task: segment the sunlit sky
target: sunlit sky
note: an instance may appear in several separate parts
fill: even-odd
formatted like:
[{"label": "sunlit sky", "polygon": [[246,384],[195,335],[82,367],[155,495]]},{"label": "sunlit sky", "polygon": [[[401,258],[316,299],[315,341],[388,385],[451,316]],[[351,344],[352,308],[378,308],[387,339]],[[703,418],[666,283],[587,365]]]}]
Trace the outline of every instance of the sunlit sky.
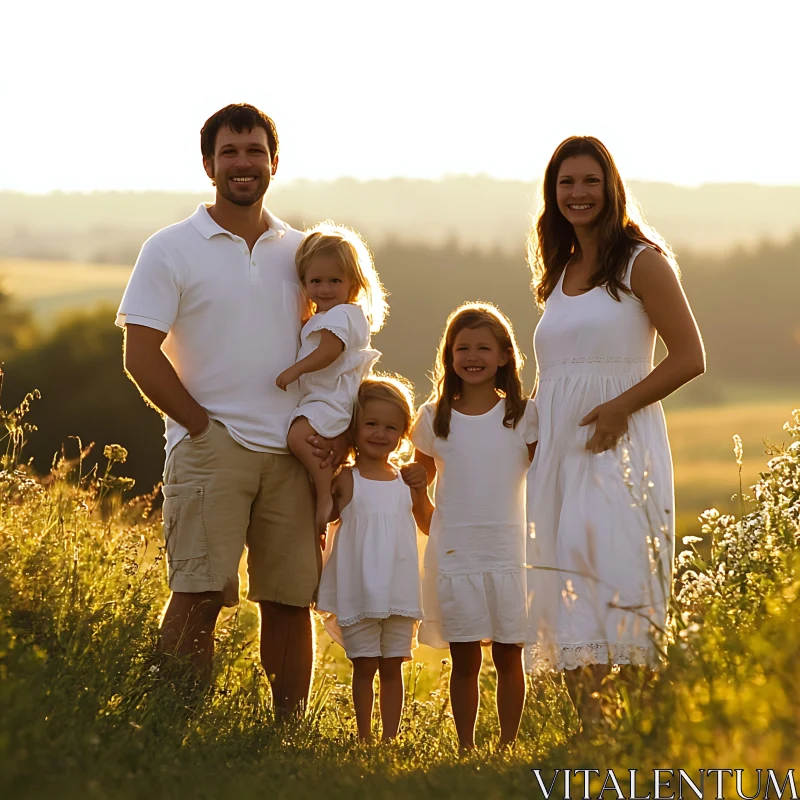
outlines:
[{"label": "sunlit sky", "polygon": [[253,102],[276,120],[281,141],[279,180],[408,177],[436,178],[457,172],[529,180],[539,176],[558,141],[573,133],[598,135],[613,153],[625,177],[693,185],[718,181],[800,185],[800,158],[797,153],[797,63],[800,4],[797,0],[755,2],[564,0],[353,1],[245,0],[211,3],[176,0],[138,0],[128,3],[49,0],[4,7],[0,68],[0,188],[27,191],[124,189],[201,190],[209,187],[199,160],[199,128],[211,113],[230,102]]}]

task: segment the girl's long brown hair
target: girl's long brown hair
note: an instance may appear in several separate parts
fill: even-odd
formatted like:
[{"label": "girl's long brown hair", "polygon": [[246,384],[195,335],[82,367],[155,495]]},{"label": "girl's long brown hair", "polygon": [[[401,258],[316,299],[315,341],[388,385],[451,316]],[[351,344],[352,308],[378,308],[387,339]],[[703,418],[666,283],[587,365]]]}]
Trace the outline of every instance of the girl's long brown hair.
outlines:
[{"label": "girl's long brown hair", "polygon": [[639,243],[651,246],[660,253],[678,270],[672,251],[660,236],[644,222],[641,212],[633,199],[627,195],[626,188],[612,157],[603,144],[594,137],[572,136],[563,141],[556,149],[547,166],[542,183],[539,215],[528,239],[528,261],[533,277],[532,285],[537,304],[542,308],[556,286],[569,260],[579,249],[579,243],[573,227],[559,210],[557,200],[557,183],[560,167],[565,159],[587,154],[598,162],[603,171],[605,202],[597,223],[601,235],[597,268],[590,278],[591,287],[604,286],[615,300],[620,300],[620,292],[630,295],[631,291],[623,282],[625,270],[633,248]]},{"label": "girl's long brown hair", "polygon": [[523,364],[523,358],[515,340],[511,323],[501,311],[491,304],[482,302],[464,303],[449,315],[439,346],[432,379],[434,386],[428,401],[436,404],[433,428],[435,436],[446,439],[449,435],[453,400],[460,394],[462,382],[453,369],[453,345],[458,333],[465,329],[488,328],[496,339],[501,350],[509,354],[509,362],[498,369],[495,378],[496,389],[505,397],[505,412],[503,423],[506,427],[514,428],[524,414],[526,403],[519,374]]}]

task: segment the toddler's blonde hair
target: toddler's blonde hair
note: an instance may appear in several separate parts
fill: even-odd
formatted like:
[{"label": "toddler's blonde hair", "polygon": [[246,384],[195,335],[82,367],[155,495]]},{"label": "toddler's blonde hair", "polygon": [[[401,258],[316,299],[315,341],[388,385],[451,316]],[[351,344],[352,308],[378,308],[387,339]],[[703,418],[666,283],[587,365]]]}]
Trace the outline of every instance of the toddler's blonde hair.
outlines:
[{"label": "toddler's blonde hair", "polygon": [[398,447],[390,457],[390,462],[397,467],[409,462],[413,456],[413,447],[410,440],[410,433],[415,413],[414,396],[414,388],[412,383],[400,375],[380,373],[371,375],[360,384],[350,428],[350,435],[353,446],[350,457],[355,458],[355,435],[360,417],[368,400],[383,400],[393,405],[403,413],[404,427]]},{"label": "toddler's blonde hair", "polygon": [[[348,301],[360,305],[369,323],[372,333],[379,331],[383,325],[388,309],[385,290],[381,283],[375,268],[372,255],[364,239],[353,229],[335,224],[328,219],[305,231],[305,236],[297,250],[295,260],[298,275],[305,293],[305,278],[308,267],[313,257],[321,254],[337,256],[345,273],[355,287]],[[314,304],[309,301],[309,310],[314,311]]]}]

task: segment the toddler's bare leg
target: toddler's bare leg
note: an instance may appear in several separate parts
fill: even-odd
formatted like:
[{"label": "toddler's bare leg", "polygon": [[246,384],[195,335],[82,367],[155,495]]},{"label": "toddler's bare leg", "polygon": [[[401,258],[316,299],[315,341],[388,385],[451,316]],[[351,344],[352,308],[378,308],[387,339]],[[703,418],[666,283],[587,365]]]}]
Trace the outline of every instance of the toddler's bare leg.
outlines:
[{"label": "toddler's bare leg", "polygon": [[315,522],[317,530],[320,536],[324,536],[329,519],[333,509],[333,500],[331,492],[331,487],[333,476],[333,467],[328,467],[323,470],[320,466],[320,459],[313,454],[313,446],[307,441],[308,437],[318,435],[306,417],[298,417],[291,425],[288,436],[288,444],[291,451],[301,462],[305,467],[313,480],[316,491],[316,507]]},{"label": "toddler's bare leg", "polygon": [[379,666],[379,658],[371,657],[358,657],[352,659],[353,667],[352,690],[359,740],[363,742],[372,742],[372,719],[374,704],[374,678]]},{"label": "toddler's bare leg", "polygon": [[403,658],[399,657],[384,658],[379,659],[379,667],[380,682],[379,686],[380,710],[383,731],[381,738],[385,741],[393,739],[397,736],[399,730],[403,707],[404,697],[404,690],[402,670]]}]

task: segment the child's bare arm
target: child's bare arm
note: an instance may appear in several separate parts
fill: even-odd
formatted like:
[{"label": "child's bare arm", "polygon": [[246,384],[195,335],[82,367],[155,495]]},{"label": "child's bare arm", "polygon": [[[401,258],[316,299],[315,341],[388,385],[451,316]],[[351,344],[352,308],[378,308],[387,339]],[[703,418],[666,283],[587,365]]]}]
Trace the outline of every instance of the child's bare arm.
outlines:
[{"label": "child's bare arm", "polygon": [[[424,534],[429,535],[430,527],[434,507],[428,495],[427,488],[435,475],[436,471],[435,462],[428,456],[417,450],[416,457],[417,461],[402,468],[401,473],[403,479],[410,488],[412,493],[412,511],[418,527]],[[431,463],[426,463],[426,459]]]},{"label": "child's bare arm", "polygon": [[412,488],[412,510],[417,526],[425,535],[429,535],[433,511],[435,510],[433,505],[428,495],[427,488]]},{"label": "child's bare arm", "polygon": [[426,485],[430,485],[436,476],[436,466],[434,458],[424,453],[417,449],[415,452],[415,463],[424,467],[426,475]]},{"label": "child's bare arm", "polygon": [[339,519],[342,511],[351,502],[353,493],[353,480],[352,471],[348,468],[344,468],[334,479],[332,486],[333,508],[329,522],[333,522]]},{"label": "child's bare arm", "polygon": [[320,343],[314,351],[281,373],[276,380],[276,385],[284,391],[288,385],[297,380],[304,374],[321,370],[333,363],[344,350],[344,343],[333,332],[323,328],[320,332]]}]

